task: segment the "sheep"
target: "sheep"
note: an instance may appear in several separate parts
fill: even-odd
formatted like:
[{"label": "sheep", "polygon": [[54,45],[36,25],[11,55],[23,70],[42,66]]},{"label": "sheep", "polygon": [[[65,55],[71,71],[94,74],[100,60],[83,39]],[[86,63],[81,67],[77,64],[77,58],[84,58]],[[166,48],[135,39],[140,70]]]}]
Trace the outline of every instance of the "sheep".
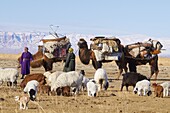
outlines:
[{"label": "sheep", "polygon": [[89,80],[89,82],[87,84],[87,90],[88,96],[92,97],[96,97],[97,95],[98,89],[98,85],[96,83],[94,79],[93,79]]},{"label": "sheep", "polygon": [[134,88],[137,82],[145,79],[148,80],[146,76],[139,74],[141,73],[130,72],[128,73],[122,74],[123,77],[121,87],[121,91],[122,91],[124,86],[126,86],[126,90],[128,91],[128,86],[133,86],[133,88]]},{"label": "sheep", "polygon": [[30,74],[25,77],[20,84],[20,87],[23,88],[24,88],[29,81],[34,80],[38,81],[41,85],[45,85],[46,83],[46,79],[45,81],[46,77],[41,73],[32,73],[34,74]]},{"label": "sheep", "polygon": [[[135,95],[137,92],[139,96],[143,96],[142,95],[146,96],[146,93],[149,97],[150,96],[152,92],[151,93],[150,86],[150,81],[146,80],[142,80],[137,82],[135,87],[133,91],[134,91]],[[143,91],[143,95],[142,93]]]},{"label": "sheep", "polygon": [[34,101],[36,99],[37,89],[37,88],[39,84],[39,82],[35,80],[32,80],[27,83],[25,88],[24,89],[24,93],[28,93],[28,94],[30,98],[30,100]]},{"label": "sheep", "polygon": [[109,84],[107,74],[105,70],[106,69],[100,68],[98,69],[97,69],[94,75],[94,79],[98,85],[99,88],[99,92],[102,88],[103,85],[104,89],[104,91],[105,89],[106,91],[109,86]]},{"label": "sheep", "polygon": [[17,79],[19,75],[19,73],[18,69],[12,68],[0,68],[0,78],[1,86],[5,80],[7,82],[7,86],[9,82],[12,86],[13,88],[15,84],[16,86],[17,82]]},{"label": "sheep", "polygon": [[152,85],[153,89],[154,87],[155,96],[158,97],[162,97],[163,99],[163,87],[161,85],[154,83]]},{"label": "sheep", "polygon": [[71,71],[69,72],[63,73],[59,75],[57,79],[51,86],[51,91],[57,91],[55,90],[59,87],[69,86],[72,87],[76,87],[75,95],[76,94],[79,92],[79,89],[82,83],[83,77],[83,75],[82,74],[75,71]]},{"label": "sheep", "polygon": [[169,96],[170,83],[169,81],[162,83],[163,84],[159,84],[163,87],[164,90],[163,91],[163,97]]},{"label": "sheep", "polygon": [[20,96],[15,96],[15,101],[19,102],[20,104],[20,111],[22,109],[26,109],[27,111],[28,107],[28,102],[30,101],[29,97],[24,95],[25,96],[18,97]]},{"label": "sheep", "polygon": [[52,73],[48,71],[44,73],[44,75],[47,79],[48,85],[52,86],[50,85],[53,84],[54,80],[55,82],[57,78],[61,73],[65,73],[64,72],[58,71]]}]

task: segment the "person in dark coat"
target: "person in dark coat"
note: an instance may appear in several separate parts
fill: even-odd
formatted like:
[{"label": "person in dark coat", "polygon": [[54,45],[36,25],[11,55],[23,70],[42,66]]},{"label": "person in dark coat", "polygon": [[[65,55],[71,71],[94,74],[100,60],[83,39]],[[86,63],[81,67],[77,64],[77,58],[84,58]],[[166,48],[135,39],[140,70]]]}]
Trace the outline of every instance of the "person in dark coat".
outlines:
[{"label": "person in dark coat", "polygon": [[25,75],[31,74],[30,73],[30,63],[33,59],[32,54],[28,51],[28,47],[26,47],[25,46],[24,51],[21,56],[20,62],[21,66],[21,72],[22,76],[21,79],[23,79]]},{"label": "person in dark coat", "polygon": [[68,53],[66,57],[66,60],[63,71],[65,72],[74,71],[75,71],[75,54],[73,52],[73,48],[69,48]]}]

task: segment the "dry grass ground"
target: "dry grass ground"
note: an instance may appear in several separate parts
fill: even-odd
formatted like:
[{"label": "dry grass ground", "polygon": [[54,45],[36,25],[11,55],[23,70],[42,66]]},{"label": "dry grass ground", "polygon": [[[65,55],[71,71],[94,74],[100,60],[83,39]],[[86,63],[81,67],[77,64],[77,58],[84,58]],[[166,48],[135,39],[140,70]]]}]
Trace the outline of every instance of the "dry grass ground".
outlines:
[{"label": "dry grass ground", "polygon": [[[121,93],[120,90],[121,80],[114,80],[117,76],[118,70],[117,72],[117,67],[113,61],[112,63],[104,64],[103,66],[106,70],[108,74],[110,80],[110,86],[108,90],[104,92],[100,92],[96,98],[92,98],[87,96],[87,92],[81,92],[79,96],[73,97],[52,96],[42,95],[38,95],[36,103],[30,102],[29,105],[29,109],[24,111],[19,109],[19,103],[14,102],[14,97],[18,95],[22,95],[22,91],[19,87],[16,89],[11,89],[4,84],[0,88],[0,113],[22,113],[20,112],[29,113],[84,113],[170,113],[170,97],[164,98],[156,98],[153,93],[152,96],[140,97],[132,93],[132,88],[131,86],[129,92],[125,91],[125,87]],[[158,81],[151,81],[151,83],[156,82],[160,83],[166,80],[170,79],[169,71],[170,69],[170,58],[159,58],[159,68],[160,72],[158,76]],[[17,63],[16,58],[20,55],[11,55],[5,54],[7,55],[0,55],[0,67],[16,67]],[[76,69],[79,70],[84,69],[87,77],[92,78],[94,74],[95,70],[93,68],[91,64],[86,66],[86,65],[81,64],[77,58]],[[137,71],[149,77],[150,72],[149,65],[139,66]],[[62,70],[64,64],[60,63],[55,63],[53,71],[58,70]],[[44,73],[44,69],[42,68],[31,69],[31,73],[39,72]],[[18,84],[21,82],[20,77],[18,79]],[[2,98],[6,100],[2,100]]]}]

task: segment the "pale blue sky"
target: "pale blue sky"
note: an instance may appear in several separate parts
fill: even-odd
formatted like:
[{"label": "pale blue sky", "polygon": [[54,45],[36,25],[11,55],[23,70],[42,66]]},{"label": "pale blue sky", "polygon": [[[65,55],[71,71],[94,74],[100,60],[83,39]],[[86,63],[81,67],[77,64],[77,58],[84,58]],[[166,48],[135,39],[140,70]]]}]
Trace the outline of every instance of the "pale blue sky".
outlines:
[{"label": "pale blue sky", "polygon": [[63,32],[75,33],[96,34],[110,34],[114,35],[114,34],[118,35],[131,34],[141,34],[158,37],[170,37],[170,0],[0,0],[0,26],[8,26],[10,29],[10,26],[16,26],[22,27],[19,29],[24,29],[28,26],[35,27],[34,30],[38,28],[42,29],[47,28],[48,29],[50,24],[56,25],[60,26],[60,30],[63,30]]}]

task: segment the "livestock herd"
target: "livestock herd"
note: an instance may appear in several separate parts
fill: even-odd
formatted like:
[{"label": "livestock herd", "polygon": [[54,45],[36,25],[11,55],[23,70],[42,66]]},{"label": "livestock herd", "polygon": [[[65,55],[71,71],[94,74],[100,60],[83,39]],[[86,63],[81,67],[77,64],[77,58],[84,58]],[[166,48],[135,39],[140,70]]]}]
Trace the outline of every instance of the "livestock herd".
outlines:
[{"label": "livestock herd", "polygon": [[[15,99],[16,101],[20,102],[20,109],[27,109],[29,100],[36,101],[37,92],[41,94],[44,93],[55,96],[55,95],[60,96],[74,96],[79,95],[80,91],[87,92],[87,96],[94,97],[98,96],[98,92],[107,90],[109,86],[109,83],[107,73],[105,69],[101,68],[100,68],[96,70],[96,71],[93,79],[90,79],[85,76],[85,74],[84,70],[79,71],[63,72],[57,71],[53,72],[37,73],[30,74],[25,77],[20,84],[20,87],[23,89],[24,95],[20,96],[16,96]],[[128,90],[128,86],[133,86],[134,90],[133,89],[134,94],[138,94],[140,96],[144,96],[148,95],[149,96],[152,94],[151,87],[154,89],[155,96],[158,97],[164,97],[169,96],[170,82],[165,82],[161,84],[151,83],[149,79],[145,76],[138,73],[132,72],[127,73],[123,74],[122,84],[120,90],[122,91],[124,86],[126,86],[126,90]],[[5,82],[11,87],[15,88],[17,85],[17,79],[19,75],[19,73],[18,69],[12,68],[0,68],[0,79],[1,85],[4,81]]]}]

